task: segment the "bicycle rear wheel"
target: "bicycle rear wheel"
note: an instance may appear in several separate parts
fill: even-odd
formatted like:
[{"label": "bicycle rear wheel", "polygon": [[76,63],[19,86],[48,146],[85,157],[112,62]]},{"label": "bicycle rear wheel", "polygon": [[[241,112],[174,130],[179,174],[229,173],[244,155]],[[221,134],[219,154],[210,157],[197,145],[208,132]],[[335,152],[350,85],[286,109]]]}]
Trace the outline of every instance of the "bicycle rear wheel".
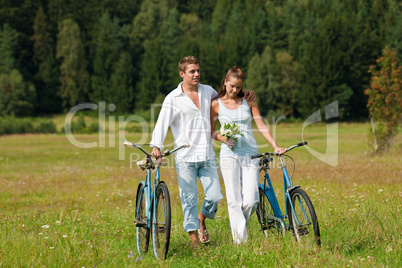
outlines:
[{"label": "bicycle rear wheel", "polygon": [[171,210],[170,197],[168,189],[164,182],[160,182],[156,188],[152,220],[152,243],[153,241],[154,254],[157,259],[162,260],[166,258],[168,251],[170,239],[171,223]]},{"label": "bicycle rear wheel", "polygon": [[290,227],[295,237],[296,241],[301,242],[305,242],[311,244],[321,245],[320,233],[319,226],[315,210],[310,199],[305,191],[299,188],[298,188],[289,193],[293,204],[296,220],[295,217],[290,206],[290,203],[288,203],[288,212]]},{"label": "bicycle rear wheel", "polygon": [[281,232],[280,223],[275,223],[275,220],[271,218],[274,217],[274,212],[271,204],[268,197],[264,192],[263,189],[259,188],[259,197],[260,201],[257,206],[256,214],[258,219],[258,221],[265,236],[269,236],[269,233],[274,233],[278,234],[278,232]]},{"label": "bicycle rear wheel", "polygon": [[143,184],[139,184],[138,188],[137,188],[135,218],[136,216],[136,240],[137,250],[140,255],[144,252],[148,252],[150,233],[150,228],[148,228],[147,218],[145,214],[145,198],[146,198]]}]

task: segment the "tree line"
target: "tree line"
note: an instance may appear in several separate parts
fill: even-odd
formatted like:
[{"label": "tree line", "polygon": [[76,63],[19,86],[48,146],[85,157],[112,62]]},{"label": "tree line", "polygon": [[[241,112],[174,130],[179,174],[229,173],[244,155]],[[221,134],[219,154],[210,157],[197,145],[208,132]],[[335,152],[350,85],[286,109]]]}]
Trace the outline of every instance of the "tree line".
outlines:
[{"label": "tree line", "polygon": [[184,56],[193,55],[199,59],[202,73],[201,83],[211,85],[217,90],[227,70],[235,65],[243,69],[246,75],[245,87],[256,92],[262,115],[285,115],[289,117],[304,118],[333,101],[339,100],[339,115],[342,120],[354,120],[368,117],[367,100],[364,91],[369,87],[370,77],[369,69],[387,45],[392,47],[398,56],[402,55],[402,27],[401,4],[395,0],[282,0],[261,1],[219,0],[159,0],[0,0],[0,116],[9,115],[23,116],[61,113],[80,103],[104,101],[115,104],[118,113],[132,113],[149,109],[152,103],[161,103],[166,95],[180,82],[177,66],[179,60]]}]

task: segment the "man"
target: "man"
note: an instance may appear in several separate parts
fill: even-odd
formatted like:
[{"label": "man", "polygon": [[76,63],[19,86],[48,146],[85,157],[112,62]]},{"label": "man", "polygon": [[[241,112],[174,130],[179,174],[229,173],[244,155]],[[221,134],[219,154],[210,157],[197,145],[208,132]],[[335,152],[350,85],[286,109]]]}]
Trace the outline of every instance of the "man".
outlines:
[{"label": "man", "polygon": [[[166,96],[152,136],[151,146],[153,147],[152,156],[159,158],[164,147],[163,144],[170,126],[174,139],[175,147],[188,144],[191,148],[179,150],[175,155],[175,161],[184,220],[183,225],[185,231],[189,233],[193,246],[198,247],[200,238],[201,243],[208,243],[211,239],[205,223],[205,218],[214,219],[218,208],[219,201],[223,198],[217,169],[215,153],[212,144],[210,130],[210,110],[211,100],[217,96],[217,92],[210,86],[199,83],[200,75],[200,69],[198,61],[194,56],[186,56],[179,63],[179,73],[183,81],[170,93]],[[197,197],[197,177],[199,178],[204,189],[205,198],[198,214]]]}]

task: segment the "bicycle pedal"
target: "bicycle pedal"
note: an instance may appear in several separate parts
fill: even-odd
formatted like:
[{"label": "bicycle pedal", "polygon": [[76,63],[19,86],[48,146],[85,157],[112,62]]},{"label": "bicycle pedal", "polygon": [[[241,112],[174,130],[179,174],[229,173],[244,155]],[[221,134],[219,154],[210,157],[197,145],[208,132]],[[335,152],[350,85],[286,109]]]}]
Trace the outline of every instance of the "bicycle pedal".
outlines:
[{"label": "bicycle pedal", "polygon": [[146,226],[146,222],[142,221],[138,221],[138,219],[135,224],[137,228],[138,227],[145,227]]},{"label": "bicycle pedal", "polygon": [[305,235],[309,234],[309,232],[307,228],[300,228],[298,229],[299,235]]}]

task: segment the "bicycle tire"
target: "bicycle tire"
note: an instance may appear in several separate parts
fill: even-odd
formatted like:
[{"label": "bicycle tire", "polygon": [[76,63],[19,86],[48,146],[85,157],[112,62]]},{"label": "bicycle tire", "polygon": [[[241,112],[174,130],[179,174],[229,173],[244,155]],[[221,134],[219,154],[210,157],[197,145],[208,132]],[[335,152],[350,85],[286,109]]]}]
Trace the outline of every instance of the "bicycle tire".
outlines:
[{"label": "bicycle tire", "polygon": [[268,197],[265,193],[263,189],[259,188],[259,198],[260,202],[258,203],[256,213],[258,220],[258,221],[265,236],[268,236],[271,231],[271,233],[275,230],[276,230],[281,233],[281,230],[278,225],[278,224],[279,223],[275,224],[275,221],[271,219],[267,219],[267,216],[274,216],[274,211],[272,207],[271,203]]},{"label": "bicycle tire", "polygon": [[144,186],[141,182],[137,188],[135,217],[136,219],[136,239],[137,251],[141,256],[143,252],[147,252],[149,247],[150,232],[150,228],[148,228],[148,220],[145,214],[145,201]]},{"label": "bicycle tire", "polygon": [[154,253],[155,257],[159,260],[163,260],[166,259],[168,251],[170,239],[171,225],[171,208],[170,197],[169,193],[168,188],[164,182],[160,182],[156,188],[155,193],[154,206],[153,210],[152,223],[152,238]]},{"label": "bicycle tire", "polygon": [[320,246],[321,244],[319,225],[314,207],[309,197],[305,191],[300,188],[295,188],[290,194],[294,209],[299,223],[297,223],[295,219],[289,201],[288,204],[288,214],[290,227],[297,242],[305,242],[313,245],[314,244]]}]

